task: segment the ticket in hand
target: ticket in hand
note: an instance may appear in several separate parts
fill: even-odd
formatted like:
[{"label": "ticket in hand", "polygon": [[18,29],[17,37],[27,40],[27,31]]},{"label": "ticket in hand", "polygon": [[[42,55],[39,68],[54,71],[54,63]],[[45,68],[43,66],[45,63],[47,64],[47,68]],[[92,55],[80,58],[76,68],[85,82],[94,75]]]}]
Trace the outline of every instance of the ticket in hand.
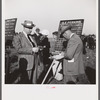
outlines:
[{"label": "ticket in hand", "polygon": [[53,56],[54,59],[59,60],[63,58],[64,58],[64,56],[59,54],[60,55],[57,55]]},{"label": "ticket in hand", "polygon": [[53,54],[51,55],[57,55],[62,52],[60,51],[55,51],[51,53]]}]

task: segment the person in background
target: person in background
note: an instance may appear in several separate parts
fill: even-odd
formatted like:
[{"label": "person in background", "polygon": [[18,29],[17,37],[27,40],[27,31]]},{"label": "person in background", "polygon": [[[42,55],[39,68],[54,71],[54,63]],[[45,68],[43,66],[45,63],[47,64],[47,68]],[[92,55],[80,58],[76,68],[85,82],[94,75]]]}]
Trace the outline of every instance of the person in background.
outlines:
[{"label": "person in background", "polygon": [[40,29],[38,28],[37,27],[33,35],[32,36],[35,40],[38,46],[39,46],[41,41],[40,40],[40,39],[42,35],[40,32]]},{"label": "person in background", "polygon": [[54,45],[55,43],[54,48],[54,52],[57,45],[57,42],[60,37],[61,40],[62,37],[62,41],[63,41],[62,44],[63,45],[62,49],[64,50],[66,48],[67,44],[67,39],[65,42],[65,39],[63,39],[64,38],[59,35],[61,34],[57,31],[56,31],[51,34],[53,34],[54,42],[55,42]]},{"label": "person in background", "polygon": [[50,49],[49,51],[50,47],[50,43],[47,36],[49,35],[49,31],[47,30],[42,30],[41,32],[44,37],[44,38],[41,44],[44,48],[45,47],[43,50],[43,63],[45,67],[45,68],[49,66],[50,62],[49,58],[50,56]]},{"label": "person in background", "polygon": [[87,76],[86,78],[85,71],[83,63],[83,55],[82,57],[83,51],[83,45],[82,41],[78,35],[74,33],[72,33],[71,28],[72,30],[73,26],[69,25],[67,26],[61,30],[61,34],[67,41],[68,39],[68,43],[66,48],[64,52],[63,52],[60,54],[64,56],[63,61],[63,66],[64,82],[65,84],[70,82],[70,81],[74,83],[81,83],[83,84],[88,83]]},{"label": "person in background", "polygon": [[96,49],[96,38],[94,34],[92,35],[93,41],[93,49]]},{"label": "person in background", "polygon": [[52,53],[55,52],[55,48],[57,43],[58,35],[58,31],[55,31],[51,34],[53,35],[53,39],[51,43],[51,51],[51,55],[54,55]]},{"label": "person in background", "polygon": [[81,35],[81,39],[83,43],[83,53],[85,56],[86,52],[86,47],[87,37],[86,39],[85,35]]},{"label": "person in background", "polygon": [[36,54],[39,50],[39,47],[38,49],[36,41],[32,39],[30,35],[32,31],[33,27],[35,27],[35,26],[32,21],[26,20],[25,20],[23,24],[22,22],[23,30],[23,31],[17,35],[15,35],[13,41],[13,45],[17,51],[18,53],[19,62],[21,58],[27,59],[26,60],[27,62],[27,66],[26,70],[28,74],[28,79],[30,82],[31,83],[35,83],[33,80],[35,65],[35,52]]},{"label": "person in background", "polygon": [[[40,81],[41,75],[44,69],[43,58],[43,46],[41,44],[42,40],[41,40],[43,36],[40,32],[40,29],[38,28],[36,28],[35,32],[31,35],[33,39],[35,39],[36,42],[38,47],[39,47],[39,52],[35,54],[36,61],[35,59],[36,62],[35,63],[36,68],[35,69],[35,73],[37,73],[33,76],[36,78],[33,79],[37,79],[37,82],[39,85]],[[36,75],[37,76],[35,76],[35,75]]]},{"label": "person in background", "polygon": [[93,45],[93,39],[91,35],[88,36],[88,37],[89,49],[93,50],[92,49]]},{"label": "person in background", "polygon": [[56,42],[58,35],[58,31],[56,31],[52,33],[54,39]]}]

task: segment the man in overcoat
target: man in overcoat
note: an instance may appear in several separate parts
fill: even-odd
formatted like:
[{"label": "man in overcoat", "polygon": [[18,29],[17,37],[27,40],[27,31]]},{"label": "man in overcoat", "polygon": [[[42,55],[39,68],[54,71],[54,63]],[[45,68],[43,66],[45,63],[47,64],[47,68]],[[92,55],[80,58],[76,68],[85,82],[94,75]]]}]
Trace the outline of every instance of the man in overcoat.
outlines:
[{"label": "man in overcoat", "polygon": [[26,68],[28,75],[28,77],[31,83],[35,83],[32,78],[33,78],[34,73],[34,69],[35,63],[34,65],[35,59],[35,53],[37,53],[39,49],[38,48],[36,43],[31,37],[29,34],[32,32],[32,28],[35,27],[35,26],[32,21],[26,20],[25,20],[23,24],[22,22],[23,27],[23,31],[17,35],[15,35],[13,41],[13,45],[17,51],[18,53],[18,57],[20,61],[20,58],[23,58],[27,60],[28,64],[27,65],[27,70]]},{"label": "man in overcoat", "polygon": [[[82,78],[83,80],[86,79],[85,71],[83,63],[83,55],[82,57],[83,49],[83,44],[79,36],[75,33],[73,33],[71,29],[74,28],[70,25],[68,25],[68,26],[63,29],[62,28],[61,34],[67,41],[68,39],[68,43],[67,46],[65,50],[62,54],[64,56],[63,63],[63,69],[64,79],[64,83],[68,83],[66,82],[71,83],[69,82],[77,83],[81,82],[82,84]],[[85,83],[84,81],[83,83]]]}]

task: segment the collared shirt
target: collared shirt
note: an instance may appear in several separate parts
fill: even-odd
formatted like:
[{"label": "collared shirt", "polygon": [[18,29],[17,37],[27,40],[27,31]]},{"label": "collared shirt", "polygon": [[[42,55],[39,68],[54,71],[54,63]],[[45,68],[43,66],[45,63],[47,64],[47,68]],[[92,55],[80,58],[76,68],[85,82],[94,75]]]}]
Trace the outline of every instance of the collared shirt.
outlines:
[{"label": "collared shirt", "polygon": [[76,33],[72,33],[70,36],[70,39],[74,34]]},{"label": "collared shirt", "polygon": [[[24,33],[25,37],[27,38],[30,43],[33,46],[32,42],[34,43],[35,46],[37,46],[37,44],[33,40],[32,37],[30,37],[31,41],[29,40],[25,31],[22,32]],[[32,41],[32,42],[31,41]]]}]

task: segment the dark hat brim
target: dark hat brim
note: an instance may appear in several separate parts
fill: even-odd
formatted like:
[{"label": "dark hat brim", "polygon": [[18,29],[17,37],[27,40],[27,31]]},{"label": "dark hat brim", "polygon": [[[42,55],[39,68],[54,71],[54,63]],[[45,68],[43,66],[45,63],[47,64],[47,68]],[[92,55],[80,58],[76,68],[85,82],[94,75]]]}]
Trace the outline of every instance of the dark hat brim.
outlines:
[{"label": "dark hat brim", "polygon": [[58,31],[56,31],[51,34],[55,35],[58,35]]}]

